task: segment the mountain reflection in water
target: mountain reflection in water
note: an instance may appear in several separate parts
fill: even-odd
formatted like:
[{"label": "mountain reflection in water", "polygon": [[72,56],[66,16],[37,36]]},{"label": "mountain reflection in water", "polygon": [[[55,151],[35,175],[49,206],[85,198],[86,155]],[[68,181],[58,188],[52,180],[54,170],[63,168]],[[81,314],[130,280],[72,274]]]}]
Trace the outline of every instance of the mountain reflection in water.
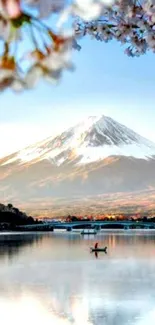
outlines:
[{"label": "mountain reflection in water", "polygon": [[[97,237],[91,236],[82,237],[77,233],[62,233],[0,234],[0,305],[1,325],[14,324],[37,324],[72,325],[155,325],[155,263],[154,259],[155,251],[155,231],[106,231],[99,234]],[[96,259],[94,254],[90,254],[89,248],[97,240],[100,246],[108,246],[108,254],[99,254],[98,259]]]}]

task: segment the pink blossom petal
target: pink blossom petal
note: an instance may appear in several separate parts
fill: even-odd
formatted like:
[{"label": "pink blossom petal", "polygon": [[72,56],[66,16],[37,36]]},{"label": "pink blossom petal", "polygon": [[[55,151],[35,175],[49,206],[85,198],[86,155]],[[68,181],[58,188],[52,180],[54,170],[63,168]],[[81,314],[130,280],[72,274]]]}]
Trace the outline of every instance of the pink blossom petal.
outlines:
[{"label": "pink blossom petal", "polygon": [[20,0],[3,0],[4,6],[10,18],[16,18],[20,16],[21,15]]}]

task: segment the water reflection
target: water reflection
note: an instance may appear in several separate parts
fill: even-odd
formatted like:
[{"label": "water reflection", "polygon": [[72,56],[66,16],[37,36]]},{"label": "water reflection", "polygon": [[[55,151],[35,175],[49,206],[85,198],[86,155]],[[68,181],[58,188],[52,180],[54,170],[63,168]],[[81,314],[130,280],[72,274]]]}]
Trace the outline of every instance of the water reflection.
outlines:
[{"label": "water reflection", "polygon": [[[30,294],[26,293],[28,294],[22,296],[15,301],[12,300],[0,299],[0,304],[1,318],[5,324],[12,324],[21,325],[19,324],[27,325],[28,320],[31,323],[35,323],[39,325],[45,324],[47,325],[51,324],[58,325],[69,325],[73,324],[78,325],[93,325],[88,319],[89,315],[88,314],[88,307],[86,301],[79,301],[75,299],[71,304],[72,308],[72,312],[68,318],[65,314],[60,315],[49,306],[49,302],[47,300],[43,301]],[[9,309],[9,314],[8,312]]]},{"label": "water reflection", "polygon": [[5,261],[0,258],[0,305],[1,325],[14,324],[24,324],[37,322],[37,324],[72,325],[155,325],[155,262],[154,258],[155,250],[155,232],[151,231],[127,232],[113,232],[107,231],[98,235],[97,240],[101,246],[108,246],[108,254],[99,254],[97,260],[94,254],[90,254],[89,248],[97,239],[93,237],[81,237],[80,234],[69,233],[29,234],[3,235],[0,239],[0,257],[8,256],[7,246],[12,248],[14,259]]},{"label": "water reflection", "polygon": [[136,306],[131,302],[126,306],[125,302],[118,303],[115,301],[101,302],[100,306],[87,297],[75,298],[70,299],[70,308],[63,311],[60,307],[60,302],[51,298],[48,294],[46,296],[42,295],[42,299],[30,292],[25,291],[21,296],[15,298],[14,296],[9,296],[9,298],[0,298],[1,324],[5,324],[20,325],[20,324],[27,325],[28,321],[31,324],[35,323],[39,325],[45,324],[47,325],[51,324],[58,325],[72,325],[70,324],[79,325],[112,325],[116,324],[123,325],[127,324],[138,325],[154,325],[155,315],[155,309],[152,302],[146,303],[143,301],[139,301]]},{"label": "water reflection", "polygon": [[43,234],[35,233],[16,233],[18,234],[12,233],[1,233],[0,236],[0,259],[3,259],[4,257],[8,257],[10,260],[19,253],[21,252],[21,250],[27,248],[25,247],[30,247],[35,244],[42,240],[43,236]]}]

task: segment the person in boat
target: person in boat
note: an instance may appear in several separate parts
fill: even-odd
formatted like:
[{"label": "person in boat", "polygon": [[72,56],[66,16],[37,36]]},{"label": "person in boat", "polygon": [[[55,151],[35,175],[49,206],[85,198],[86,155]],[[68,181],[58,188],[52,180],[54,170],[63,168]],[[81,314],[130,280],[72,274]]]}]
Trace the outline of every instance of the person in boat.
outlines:
[{"label": "person in boat", "polygon": [[94,249],[98,249],[98,242],[96,242],[94,246]]}]

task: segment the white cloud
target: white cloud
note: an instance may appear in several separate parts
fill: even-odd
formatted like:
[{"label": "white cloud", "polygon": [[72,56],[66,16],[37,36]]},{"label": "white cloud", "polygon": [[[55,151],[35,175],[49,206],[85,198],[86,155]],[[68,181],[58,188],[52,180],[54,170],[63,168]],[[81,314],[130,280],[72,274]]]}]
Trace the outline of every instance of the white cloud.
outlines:
[{"label": "white cloud", "polygon": [[35,143],[43,140],[48,137],[53,136],[77,123],[88,116],[87,112],[83,113],[80,111],[74,110],[69,107],[63,111],[59,111],[59,113],[55,113],[56,109],[55,109],[54,113],[50,111],[47,113],[45,110],[45,115],[41,118],[38,114],[33,121],[31,117],[30,123],[27,119],[24,123],[24,121],[10,122],[0,122],[0,158],[24,148]]},{"label": "white cloud", "polygon": [[9,123],[2,123],[4,124],[0,124],[0,157],[3,157],[18,150],[43,139],[49,136],[53,136],[52,135],[51,129],[50,131],[49,128],[41,126],[42,125],[25,124]]},{"label": "white cloud", "polygon": [[35,143],[56,135],[60,132],[69,127],[77,123],[77,119],[73,116],[70,120],[70,116],[66,116],[60,120],[53,119],[51,123],[51,119],[37,123],[20,122],[16,123],[0,123],[0,158],[1,158]]}]

